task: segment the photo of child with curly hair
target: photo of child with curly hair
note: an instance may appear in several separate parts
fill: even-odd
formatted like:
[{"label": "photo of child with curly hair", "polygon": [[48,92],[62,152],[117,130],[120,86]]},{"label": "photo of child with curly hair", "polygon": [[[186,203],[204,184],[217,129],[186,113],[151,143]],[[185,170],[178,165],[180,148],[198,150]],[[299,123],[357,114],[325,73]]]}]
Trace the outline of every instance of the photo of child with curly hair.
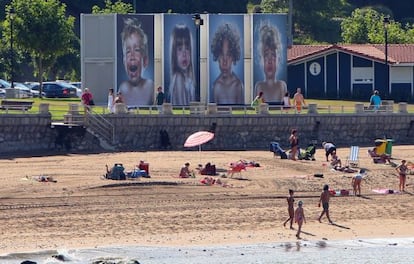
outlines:
[{"label": "photo of child with curly hair", "polygon": [[146,34],[142,28],[140,22],[135,18],[126,18],[124,21],[124,26],[121,34],[123,58],[123,63],[128,79],[120,84],[118,90],[123,94],[124,98],[125,104],[129,106],[148,105],[152,105],[154,98],[154,85],[152,80],[144,78],[142,75],[143,70],[147,67],[149,62],[148,47],[148,39]]},{"label": "photo of child with curly hair", "polygon": [[240,35],[236,27],[229,23],[224,23],[219,26],[213,37],[211,44],[211,52],[213,56],[213,61],[217,61],[220,70],[220,74],[214,81],[212,87],[213,98],[214,98],[213,102],[220,104],[244,104],[244,98],[243,94],[244,92],[243,83],[233,71],[233,66],[240,60],[241,56]]},{"label": "photo of child with curly hair", "polygon": [[258,54],[260,57],[261,64],[263,68],[264,80],[258,81],[255,85],[254,93],[256,94],[260,92],[264,92],[264,100],[269,103],[279,104],[283,104],[283,99],[287,91],[287,86],[284,80],[276,80],[279,64],[280,66],[282,47],[280,34],[278,28],[268,22],[263,22],[260,26],[259,33]]},{"label": "photo of child with curly hair", "polygon": [[181,24],[175,26],[172,32],[171,43],[171,81],[169,89],[171,97],[171,103],[174,105],[188,105],[190,101],[195,101],[195,78],[192,57],[192,42],[190,30],[185,24]]}]

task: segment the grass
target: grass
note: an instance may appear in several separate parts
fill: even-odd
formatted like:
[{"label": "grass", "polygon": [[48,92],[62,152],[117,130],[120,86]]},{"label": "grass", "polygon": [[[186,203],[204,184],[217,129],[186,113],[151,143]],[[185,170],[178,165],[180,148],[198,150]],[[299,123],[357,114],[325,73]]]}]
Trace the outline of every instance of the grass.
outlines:
[{"label": "grass", "polygon": [[[39,112],[39,105],[43,103],[49,104],[49,110],[52,116],[52,120],[56,121],[63,120],[64,115],[68,113],[70,104],[80,104],[80,98],[32,98],[30,99],[14,99],[12,100],[30,101],[34,101],[33,108],[25,113],[31,114],[35,114]],[[369,102],[337,100],[327,100],[307,99],[306,104],[318,104],[318,113],[322,114],[335,113],[351,114],[355,112],[355,103],[364,103],[367,107]],[[147,109],[132,110],[133,113],[144,114],[159,114],[155,106],[151,110]],[[233,110],[232,113],[236,115],[244,115],[242,114],[252,115],[256,113],[254,109],[247,109],[246,111],[242,110]],[[173,113],[177,115],[187,115],[191,113],[187,108],[174,108]],[[106,106],[95,106],[94,111],[98,113],[107,113]],[[407,109],[409,113],[414,113],[414,104],[408,104]],[[271,110],[270,114],[284,114],[286,111],[275,110]],[[14,113],[16,114],[21,113],[23,111],[11,110],[6,113]],[[398,105],[394,105],[394,111],[398,111]],[[290,110],[286,113],[294,113],[294,110]],[[1,109],[0,114],[7,112]],[[81,107],[78,110],[83,111]]]}]

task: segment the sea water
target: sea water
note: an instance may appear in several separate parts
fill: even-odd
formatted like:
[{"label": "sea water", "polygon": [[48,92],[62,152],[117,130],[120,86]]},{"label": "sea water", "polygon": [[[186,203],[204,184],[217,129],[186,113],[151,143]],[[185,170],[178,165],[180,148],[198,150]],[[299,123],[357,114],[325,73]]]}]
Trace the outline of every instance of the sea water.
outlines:
[{"label": "sea water", "polygon": [[213,263],[217,264],[246,263],[255,263],[259,264],[276,263],[362,263],[370,264],[381,263],[414,263],[414,238],[400,238],[396,239],[361,239],[341,241],[302,241],[245,245],[199,246],[155,247],[151,246],[133,246],[105,247],[90,249],[47,251],[30,253],[11,254],[0,256],[0,264],[15,264],[28,260],[38,263],[52,264],[57,263],[89,264],[96,263],[120,263],[161,264],[165,263],[172,264],[190,264]]}]

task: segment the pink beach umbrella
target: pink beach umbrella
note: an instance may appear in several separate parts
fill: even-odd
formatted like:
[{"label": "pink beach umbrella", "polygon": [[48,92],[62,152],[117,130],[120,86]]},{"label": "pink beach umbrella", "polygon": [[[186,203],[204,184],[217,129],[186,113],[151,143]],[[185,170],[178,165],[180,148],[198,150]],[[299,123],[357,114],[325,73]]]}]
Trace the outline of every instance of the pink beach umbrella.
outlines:
[{"label": "pink beach umbrella", "polygon": [[214,138],[214,133],[206,131],[200,131],[190,135],[186,140],[184,144],[184,147],[193,147],[197,146],[199,147],[199,151],[201,151],[201,145],[205,143],[206,143]]}]

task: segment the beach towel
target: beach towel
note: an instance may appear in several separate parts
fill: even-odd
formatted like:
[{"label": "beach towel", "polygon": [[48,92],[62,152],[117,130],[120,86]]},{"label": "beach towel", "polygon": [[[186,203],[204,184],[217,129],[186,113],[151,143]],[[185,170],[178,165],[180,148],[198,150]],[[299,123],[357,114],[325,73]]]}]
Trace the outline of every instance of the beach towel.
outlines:
[{"label": "beach towel", "polygon": [[397,190],[390,189],[384,188],[380,188],[378,189],[373,189],[372,191],[379,194],[396,194],[401,193]]}]

